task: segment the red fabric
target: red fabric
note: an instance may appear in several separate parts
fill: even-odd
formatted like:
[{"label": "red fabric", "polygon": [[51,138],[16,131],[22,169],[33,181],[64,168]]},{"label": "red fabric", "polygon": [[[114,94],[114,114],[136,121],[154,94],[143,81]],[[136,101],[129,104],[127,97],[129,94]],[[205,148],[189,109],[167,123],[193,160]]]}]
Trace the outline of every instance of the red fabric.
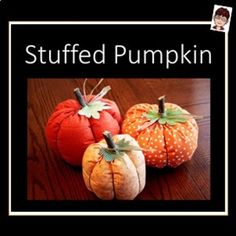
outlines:
[{"label": "red fabric", "polygon": [[111,109],[100,112],[100,119],[88,118],[84,116],[78,115],[78,111],[79,111],[81,107],[79,103],[75,100],[69,99],[57,105],[53,114],[49,118],[45,131],[48,144],[57,155],[61,156],[64,160],[70,164],[75,165],[81,165],[82,161],[83,154],[86,148],[91,144],[99,141],[103,138],[102,133],[106,130],[110,131],[113,135],[120,133],[120,129],[121,117],[119,110],[115,102],[107,99],[101,99],[101,101],[106,102],[111,108]]}]

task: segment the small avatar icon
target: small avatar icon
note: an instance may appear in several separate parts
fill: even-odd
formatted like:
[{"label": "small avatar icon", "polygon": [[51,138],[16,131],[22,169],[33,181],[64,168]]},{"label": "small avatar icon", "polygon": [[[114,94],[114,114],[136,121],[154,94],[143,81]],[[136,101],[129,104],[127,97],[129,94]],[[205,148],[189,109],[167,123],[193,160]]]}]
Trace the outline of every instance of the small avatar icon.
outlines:
[{"label": "small avatar icon", "polygon": [[211,29],[217,31],[228,32],[229,28],[230,17],[232,10],[232,8],[231,7],[227,7],[215,5],[215,13],[213,14],[212,21]]},{"label": "small avatar icon", "polygon": [[225,8],[222,7],[220,8],[215,12],[214,21],[215,22],[215,26],[213,26],[214,29],[219,30],[224,30],[224,25],[227,24],[228,20],[230,16],[230,15],[229,11]]}]

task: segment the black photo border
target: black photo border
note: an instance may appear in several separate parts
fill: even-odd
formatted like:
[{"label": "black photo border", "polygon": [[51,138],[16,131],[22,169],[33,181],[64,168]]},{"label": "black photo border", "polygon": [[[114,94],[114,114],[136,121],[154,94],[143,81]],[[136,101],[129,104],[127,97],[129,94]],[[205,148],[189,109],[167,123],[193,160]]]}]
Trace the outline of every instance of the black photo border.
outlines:
[{"label": "black photo border", "polygon": [[100,215],[107,216],[117,216],[121,215],[132,216],[200,216],[226,216],[229,214],[228,209],[228,163],[228,52],[229,48],[228,43],[228,35],[229,34],[225,33],[225,46],[224,44],[225,52],[225,79],[224,77],[225,85],[225,118],[224,116],[225,122],[225,169],[224,184],[225,188],[224,205],[224,211],[154,211],[42,211],[12,211],[12,187],[11,183],[12,175],[12,160],[11,156],[12,150],[12,116],[11,112],[12,108],[11,92],[12,70],[12,45],[11,41],[12,37],[12,26],[31,24],[29,25],[47,25],[45,24],[54,25],[86,24],[91,25],[95,24],[98,25],[104,24],[119,25],[125,24],[144,25],[166,25],[164,26],[173,25],[209,25],[209,29],[210,27],[211,21],[121,21],[123,22],[115,21],[102,21],[104,22],[96,21],[73,21],[26,21],[9,21],[8,34],[9,32],[9,46],[8,50],[9,62],[8,60],[9,66],[8,70],[9,80],[9,98],[8,96],[9,102],[9,123],[8,132],[9,136],[8,157],[8,173],[8,187],[9,191],[8,193],[9,197],[8,202],[8,214],[11,216],[38,216],[42,215],[47,216],[96,216]]}]

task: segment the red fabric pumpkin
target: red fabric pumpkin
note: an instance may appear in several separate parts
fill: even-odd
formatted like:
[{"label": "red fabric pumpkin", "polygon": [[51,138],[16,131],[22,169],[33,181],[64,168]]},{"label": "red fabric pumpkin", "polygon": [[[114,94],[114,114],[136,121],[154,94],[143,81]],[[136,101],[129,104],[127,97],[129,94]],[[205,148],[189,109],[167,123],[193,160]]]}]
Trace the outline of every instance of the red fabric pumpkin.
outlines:
[{"label": "red fabric pumpkin", "polygon": [[118,134],[120,131],[120,127],[121,117],[120,112],[115,102],[107,99],[101,98],[101,96],[96,100],[97,96],[90,96],[90,101],[94,100],[100,104],[105,104],[105,110],[98,109],[96,119],[92,115],[89,119],[86,115],[77,114],[84,108],[89,108],[89,103],[86,104],[85,100],[85,96],[82,96],[78,88],[74,91],[78,100],[70,99],[60,103],[56,106],[55,110],[48,120],[45,131],[47,140],[49,145],[52,149],[57,155],[62,157],[65,161],[72,165],[82,165],[82,160],[83,154],[85,150],[90,144],[95,143],[99,141],[103,138],[103,132],[106,130],[110,130],[114,134]]},{"label": "red fabric pumpkin", "polygon": [[164,96],[159,99],[159,106],[156,104],[150,104],[144,103],[135,105],[128,110],[125,116],[122,126],[122,132],[130,135],[136,139],[140,146],[140,147],[144,149],[144,153],[147,166],[158,168],[162,168],[166,166],[171,167],[176,167],[186,161],[190,160],[197,147],[198,137],[198,127],[194,117],[185,110],[175,104],[169,103],[164,103]]}]

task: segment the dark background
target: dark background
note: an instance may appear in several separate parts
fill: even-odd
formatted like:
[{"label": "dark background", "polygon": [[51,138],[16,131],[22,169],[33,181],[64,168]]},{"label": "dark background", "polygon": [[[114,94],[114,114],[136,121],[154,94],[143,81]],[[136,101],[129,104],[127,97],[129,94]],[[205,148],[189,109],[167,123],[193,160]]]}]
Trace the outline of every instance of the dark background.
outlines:
[{"label": "dark background", "polygon": [[[4,91],[7,91],[7,85],[8,81],[7,73],[7,48],[8,44],[7,37],[7,24],[9,20],[159,20],[184,20],[182,21],[195,20],[210,21],[214,4],[220,4],[228,6],[234,6],[233,1],[200,1],[185,3],[178,2],[174,4],[166,1],[157,7],[147,1],[140,3],[136,3],[129,8],[127,5],[116,1],[107,5],[100,1],[95,4],[89,4],[87,5],[80,3],[78,7],[73,6],[72,1],[68,1],[51,5],[45,1],[37,1],[33,2],[19,1],[15,2],[2,0],[0,3],[0,16],[1,26],[0,30],[1,68],[2,87]],[[201,210],[210,208],[213,210],[222,209],[222,205],[224,201],[222,192],[223,188],[223,157],[224,110],[223,65],[224,67],[223,46],[223,33],[213,32],[209,30],[210,26],[202,26],[196,27],[186,26],[184,32],[176,26],[170,30],[176,34],[164,33],[166,34],[157,33],[158,41],[162,40],[167,43],[170,38],[174,42],[181,40],[185,42],[197,42],[205,45],[210,49],[214,48],[213,64],[207,68],[201,67],[201,69],[181,66],[180,67],[172,66],[172,70],[164,72],[160,70],[154,72],[152,68],[140,68],[139,75],[143,73],[147,77],[152,77],[157,75],[164,77],[178,76],[195,77],[210,77],[212,85],[211,95],[212,99],[211,110],[213,119],[211,121],[213,128],[211,134],[212,138],[212,156],[214,156],[214,162],[212,162],[212,170],[214,181],[212,178],[212,196],[217,196],[209,202],[205,202],[205,206]],[[43,75],[49,77],[60,75],[60,77],[73,75],[73,68],[67,68],[66,74],[56,68],[37,68],[41,71],[23,65],[22,52],[14,56],[13,91],[13,103],[18,104],[13,112],[15,124],[12,127],[15,139],[11,144],[16,145],[14,149],[13,155],[21,153],[21,160],[16,160],[12,171],[15,177],[14,191],[14,196],[13,200],[15,208],[22,208],[26,209],[29,205],[25,200],[24,174],[26,176],[26,155],[26,147],[22,143],[26,142],[26,111],[26,77],[35,76],[39,77]],[[233,64],[236,60],[235,56],[235,23],[234,10],[233,8],[229,37],[229,99],[230,136],[229,143],[230,152],[229,158],[230,182],[230,217],[217,217],[213,222],[221,222],[226,224],[230,223],[234,216],[235,183],[233,173],[235,162],[232,148],[233,142],[232,135],[235,129],[232,122],[235,117],[233,110],[234,91],[235,85],[235,69]],[[1,211],[5,217],[7,213],[7,138],[1,142],[2,144],[4,153],[1,168],[1,184],[4,194],[1,195]],[[30,41],[37,36],[37,40],[42,39],[49,42],[55,37],[55,41],[63,40],[64,35],[61,29],[60,36],[53,34],[50,38],[50,29],[46,35],[39,31],[33,33],[32,31],[26,34],[22,31],[13,37],[17,45],[21,45]],[[96,75],[111,76],[118,72],[117,76],[136,76],[137,67],[130,69],[125,65],[122,69],[118,71],[110,67],[94,71],[93,67],[86,70],[78,75],[82,77],[83,75],[93,76],[93,70]],[[89,41],[95,42],[105,38],[109,41],[110,33],[102,35],[100,30],[96,35],[89,35]],[[135,40],[136,43],[145,44],[145,40],[152,41],[153,34],[148,38],[142,34],[142,30],[138,30],[139,35]],[[7,114],[7,93],[3,92],[1,96],[3,103],[4,113]],[[182,202],[179,209],[185,209],[193,206],[192,203]],[[124,35],[125,39],[133,41],[133,35],[127,31],[128,35]],[[178,205],[173,201],[171,209],[178,209]],[[8,124],[8,118],[5,114],[3,122]],[[47,209],[44,204],[39,206],[41,210]],[[51,203],[48,207],[56,207],[57,203]],[[4,129],[7,135],[7,125],[4,125]],[[75,204],[71,202],[66,207]],[[22,139],[18,144],[17,139]],[[203,219],[197,219],[203,223]],[[118,38],[122,35],[116,35]],[[203,36],[207,33],[206,37]]]},{"label": "dark background", "polygon": [[[12,210],[37,210],[68,210],[83,210],[130,211],[134,210],[149,211],[183,210],[190,211],[224,211],[224,206],[224,125],[218,125],[224,122],[224,117],[221,112],[224,108],[224,35],[210,30],[210,25],[204,26],[94,26],[24,26],[12,25],[12,32],[12,174]],[[26,195],[27,191],[27,170],[26,166],[27,156],[27,78],[44,78],[57,77],[61,78],[86,77],[120,77],[127,78],[136,78],[140,77],[165,78],[211,78],[211,137],[215,137],[211,141],[211,157],[220,156],[211,160],[211,201],[155,201],[111,202],[107,201],[103,202],[70,201],[54,202],[27,201]],[[99,65],[92,63],[87,65],[75,64],[46,65],[38,64],[29,65],[24,62],[27,57],[25,50],[25,45],[34,44],[44,45],[50,48],[63,48],[68,41],[72,44],[79,43],[86,48],[98,48],[104,41],[108,47],[115,44],[123,44],[138,48],[175,48],[184,42],[185,46],[196,44],[200,48],[207,49],[212,52],[212,64],[183,65],[179,64],[173,65],[167,70],[165,66],[155,65],[134,65],[127,63],[117,65],[110,63]],[[113,62],[113,54],[107,54],[107,61]]]}]

